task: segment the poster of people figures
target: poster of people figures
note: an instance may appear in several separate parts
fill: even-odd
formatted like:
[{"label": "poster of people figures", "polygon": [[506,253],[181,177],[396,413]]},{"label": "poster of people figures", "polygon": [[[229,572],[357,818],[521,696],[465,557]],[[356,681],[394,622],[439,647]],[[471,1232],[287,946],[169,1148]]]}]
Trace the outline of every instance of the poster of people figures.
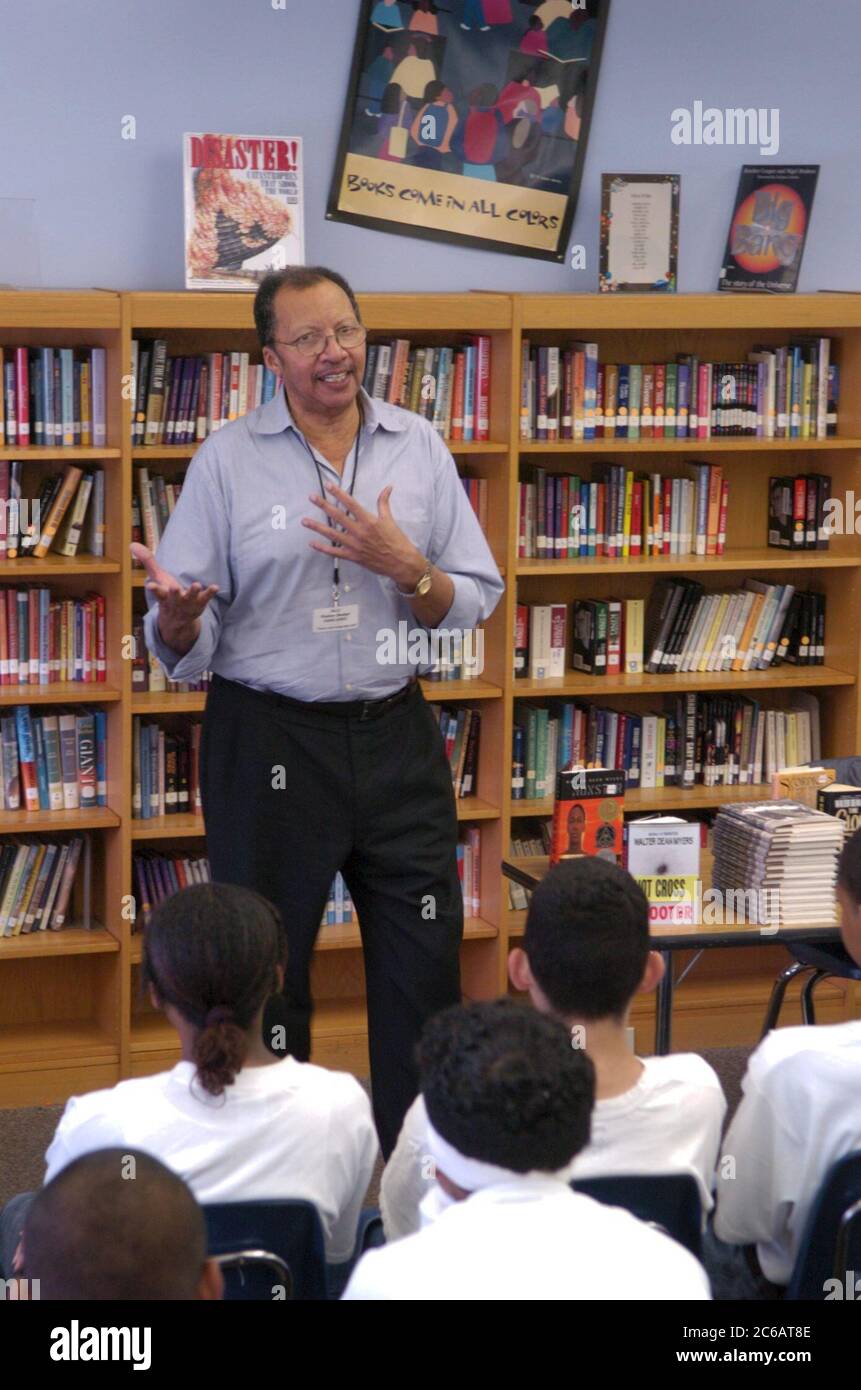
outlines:
[{"label": "poster of people figures", "polygon": [[391,232],[455,242],[518,255],[563,261],[576,204],[610,0],[363,0],[348,98],[327,216]]}]

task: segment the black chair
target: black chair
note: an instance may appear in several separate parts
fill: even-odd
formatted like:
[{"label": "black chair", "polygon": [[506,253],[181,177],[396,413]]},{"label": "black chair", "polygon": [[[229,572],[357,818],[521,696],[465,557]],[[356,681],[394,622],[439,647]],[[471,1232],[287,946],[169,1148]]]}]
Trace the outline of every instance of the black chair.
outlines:
[{"label": "black chair", "polygon": [[[827,1295],[852,1299],[858,1297],[855,1291],[856,1271],[861,1280],[861,1150],[846,1155],[834,1163],[823,1181],[808,1217],[791,1278],[785,1294],[785,1300],[825,1300]],[[829,1280],[837,1280],[842,1294],[828,1286]],[[847,1289],[847,1277],[852,1287]]]},{"label": "black chair", "polygon": [[285,1301],[293,1298],[293,1280],[289,1269],[279,1257],[268,1251],[258,1250],[244,1250],[212,1256],[224,1275],[224,1301]]},{"label": "black chair", "polygon": [[702,1252],[702,1209],[698,1184],[692,1174],[613,1175],[574,1180],[569,1184],[573,1190],[591,1197],[607,1205],[622,1207],[641,1220],[659,1227],[700,1260]]},{"label": "black chair", "polygon": [[307,1200],[290,1200],[278,1201],[250,1201],[204,1204],[203,1210],[207,1225],[210,1256],[235,1255],[250,1251],[272,1253],[286,1267],[290,1277],[292,1298],[299,1301],[328,1299],[328,1292],[323,1231],[317,1208]]}]

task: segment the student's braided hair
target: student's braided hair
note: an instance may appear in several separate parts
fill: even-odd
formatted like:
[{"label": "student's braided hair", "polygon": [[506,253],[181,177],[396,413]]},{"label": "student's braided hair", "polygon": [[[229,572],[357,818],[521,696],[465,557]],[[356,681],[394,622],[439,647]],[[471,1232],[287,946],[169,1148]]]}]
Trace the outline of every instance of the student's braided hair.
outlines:
[{"label": "student's braided hair", "polygon": [[198,1080],[205,1091],[217,1097],[232,1083],[245,1062],[248,1046],[248,1030],[268,997],[277,989],[277,967],[286,963],[286,937],[279,912],[266,898],[254,891],[234,885],[211,883],[190,886],[166,899],[154,911],[145,929],[142,977],[144,986],[151,986],[161,1002],[171,1005],[198,1030],[193,1047]]}]

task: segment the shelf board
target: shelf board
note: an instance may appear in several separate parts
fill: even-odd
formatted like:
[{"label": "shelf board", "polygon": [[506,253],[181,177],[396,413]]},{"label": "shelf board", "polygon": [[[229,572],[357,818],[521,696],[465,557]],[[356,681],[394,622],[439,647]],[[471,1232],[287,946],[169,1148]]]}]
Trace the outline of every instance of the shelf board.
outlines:
[{"label": "shelf board", "polygon": [[311,1018],[312,1050],[313,1056],[313,1039],[336,1039],[348,1034],[363,1036],[367,1033],[367,1018],[366,999],[362,996],[337,999],[324,999],[317,1001]]},{"label": "shelf board", "polygon": [[786,570],[836,568],[856,568],[861,566],[861,555],[844,554],[822,550],[789,551],[771,547],[752,547],[727,550],[722,556],[679,555],[675,556],[644,556],[629,558],[588,557],[555,561],[542,559],[518,559],[515,572],[521,577],[561,575],[674,573],[766,570]]},{"label": "shelf board", "polygon": [[457,815],[458,821],[483,820],[499,819],[500,811],[498,807],[477,797],[456,798]]},{"label": "shelf board", "polygon": [[509,940],[515,937],[522,936],[525,930],[527,914],[528,909],[508,909],[508,934]]},{"label": "shelf board", "polygon": [[[429,294],[391,293],[357,294],[363,321],[369,333],[397,332],[418,334],[443,331],[475,333],[511,329],[512,301],[506,293],[474,291],[467,293],[447,293]],[[178,292],[143,291],[126,294],[131,328],[143,333],[175,329],[190,330],[254,331],[252,295],[213,292],[200,295]]]},{"label": "shelf board", "polygon": [[[362,942],[358,923],[354,921],[347,923],[323,925],[317,938],[315,950],[324,952],[345,949],[361,949]],[[495,938],[498,934],[497,927],[481,918],[466,917],[464,923],[464,940],[487,939]]]},{"label": "shelf board", "polygon": [[[204,441],[198,441],[192,444],[178,445],[158,445],[132,446],[131,453],[133,461],[158,461],[165,462],[186,460],[191,458]],[[447,439],[443,441],[453,455],[508,455],[509,445],[503,441],[455,441]],[[72,450],[60,451],[66,454]]]},{"label": "shelf board", "polygon": [[[648,789],[634,788],[625,790],[624,813],[641,814],[674,810],[715,808],[736,802],[751,802],[768,800],[771,796],[770,784],[749,785],[745,785],[684,788],[673,786]],[[532,817],[547,818],[553,815],[554,799],[537,800],[513,800],[511,804],[512,818]]]},{"label": "shelf board", "polygon": [[24,834],[38,832],[72,833],[78,831],[114,828],[120,825],[120,816],[110,808],[97,806],[86,810],[30,811],[0,811],[0,834]]},{"label": "shelf board", "polygon": [[103,682],[55,682],[47,685],[32,684],[0,685],[0,706],[20,704],[30,704],[43,705],[57,703],[98,703],[115,702],[121,700],[121,691]]},{"label": "shelf board", "polygon": [[91,929],[72,926],[56,931],[48,930],[0,939],[0,963],[5,960],[27,958],[40,958],[87,954],[114,953],[119,951],[120,943],[106,928],[98,926]]},{"label": "shelf board", "polygon": [[856,679],[852,674],[823,665],[798,667],[784,664],[779,667],[761,671],[684,673],[605,676],[591,676],[573,671],[566,672],[565,677],[541,680],[519,679],[514,681],[513,694],[515,699],[527,696],[553,696],[609,698],[615,695],[648,694],[674,694],[686,691],[763,688],[768,689],[800,687],[854,686]]},{"label": "shelf board", "polygon": [[185,713],[202,712],[206,707],[207,692],[143,692],[133,695],[131,703],[132,714],[151,715],[162,713]]},{"label": "shelf board", "polygon": [[0,582],[13,582],[28,578],[47,577],[54,579],[121,573],[121,563],[106,557],[95,557],[85,552],[69,557],[50,551],[45,557],[37,558],[32,556],[9,559],[0,559]]},{"label": "shelf board", "polygon": [[441,681],[429,681],[423,678],[420,682],[426,700],[433,702],[446,703],[452,700],[471,699],[487,699],[500,698],[502,693],[501,687],[480,679]]},{"label": "shelf board", "polygon": [[131,827],[131,837],[135,841],[201,836],[205,836],[204,817],[188,813],[161,816],[148,819],[132,819],[130,823]]},{"label": "shelf board", "polygon": [[118,1061],[119,1051],[116,1041],[96,1023],[87,1019],[48,1021],[0,1026],[0,1071],[17,1070],[37,1064],[41,1066],[79,1066],[83,1060]]},{"label": "shelf board", "polygon": [[817,293],[798,295],[751,295],[711,292],[704,293],[607,295],[587,293],[569,295],[552,293],[518,295],[522,333],[527,336],[543,331],[562,332],[579,339],[616,330],[636,329],[649,334],[665,331],[691,330],[706,333],[724,329],[737,333],[743,330],[787,329],[792,335],[823,332],[836,333],[840,328],[855,329],[861,327],[861,303],[857,294]]},{"label": "shelf board", "polygon": [[153,1012],[133,1015],[131,1023],[130,1044],[132,1053],[160,1052],[170,1050],[180,1051],[180,1044],[177,1032],[162,1014]]},{"label": "shelf board", "polygon": [[70,447],[38,446],[33,445],[21,446],[3,445],[0,449],[0,460],[63,460],[75,462],[83,460],[97,460],[120,459],[122,451],[118,448],[109,447],[69,446]]},{"label": "shelf board", "polygon": [[547,441],[521,440],[518,451],[522,455],[542,453],[552,454],[629,453],[702,453],[746,452],[751,455],[761,454],[768,455],[776,452],[837,451],[861,451],[861,438],[849,437],[835,437],[823,439],[759,439],[752,437],[725,437],[708,439],[684,438],[653,438],[639,439],[617,438],[582,441]]},{"label": "shelf board", "polygon": [[58,330],[70,329],[82,332],[95,329],[121,329],[121,303],[119,291],[109,289],[75,290],[26,289],[3,289],[0,293],[0,329],[7,330],[43,331],[50,334]]}]

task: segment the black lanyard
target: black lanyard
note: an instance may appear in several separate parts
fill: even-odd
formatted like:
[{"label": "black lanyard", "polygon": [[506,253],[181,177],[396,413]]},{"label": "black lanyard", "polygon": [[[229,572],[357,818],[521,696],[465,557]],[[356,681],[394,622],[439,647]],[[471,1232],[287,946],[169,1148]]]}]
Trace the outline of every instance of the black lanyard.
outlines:
[{"label": "black lanyard", "polygon": [[[360,421],[356,436],[353,469],[350,485],[347,490],[349,495],[353,496],[357,473],[360,448],[360,441],[363,424],[363,418],[360,410]],[[305,437],[300,433],[299,435],[315,467],[319,483],[321,497],[326,500],[326,494],[322,472],[318,461]],[[334,558],[333,571],[333,603],[336,607],[339,602],[339,587],[340,583],[339,570],[339,558],[336,554]],[[331,519],[327,518],[331,526],[335,524]]]}]

